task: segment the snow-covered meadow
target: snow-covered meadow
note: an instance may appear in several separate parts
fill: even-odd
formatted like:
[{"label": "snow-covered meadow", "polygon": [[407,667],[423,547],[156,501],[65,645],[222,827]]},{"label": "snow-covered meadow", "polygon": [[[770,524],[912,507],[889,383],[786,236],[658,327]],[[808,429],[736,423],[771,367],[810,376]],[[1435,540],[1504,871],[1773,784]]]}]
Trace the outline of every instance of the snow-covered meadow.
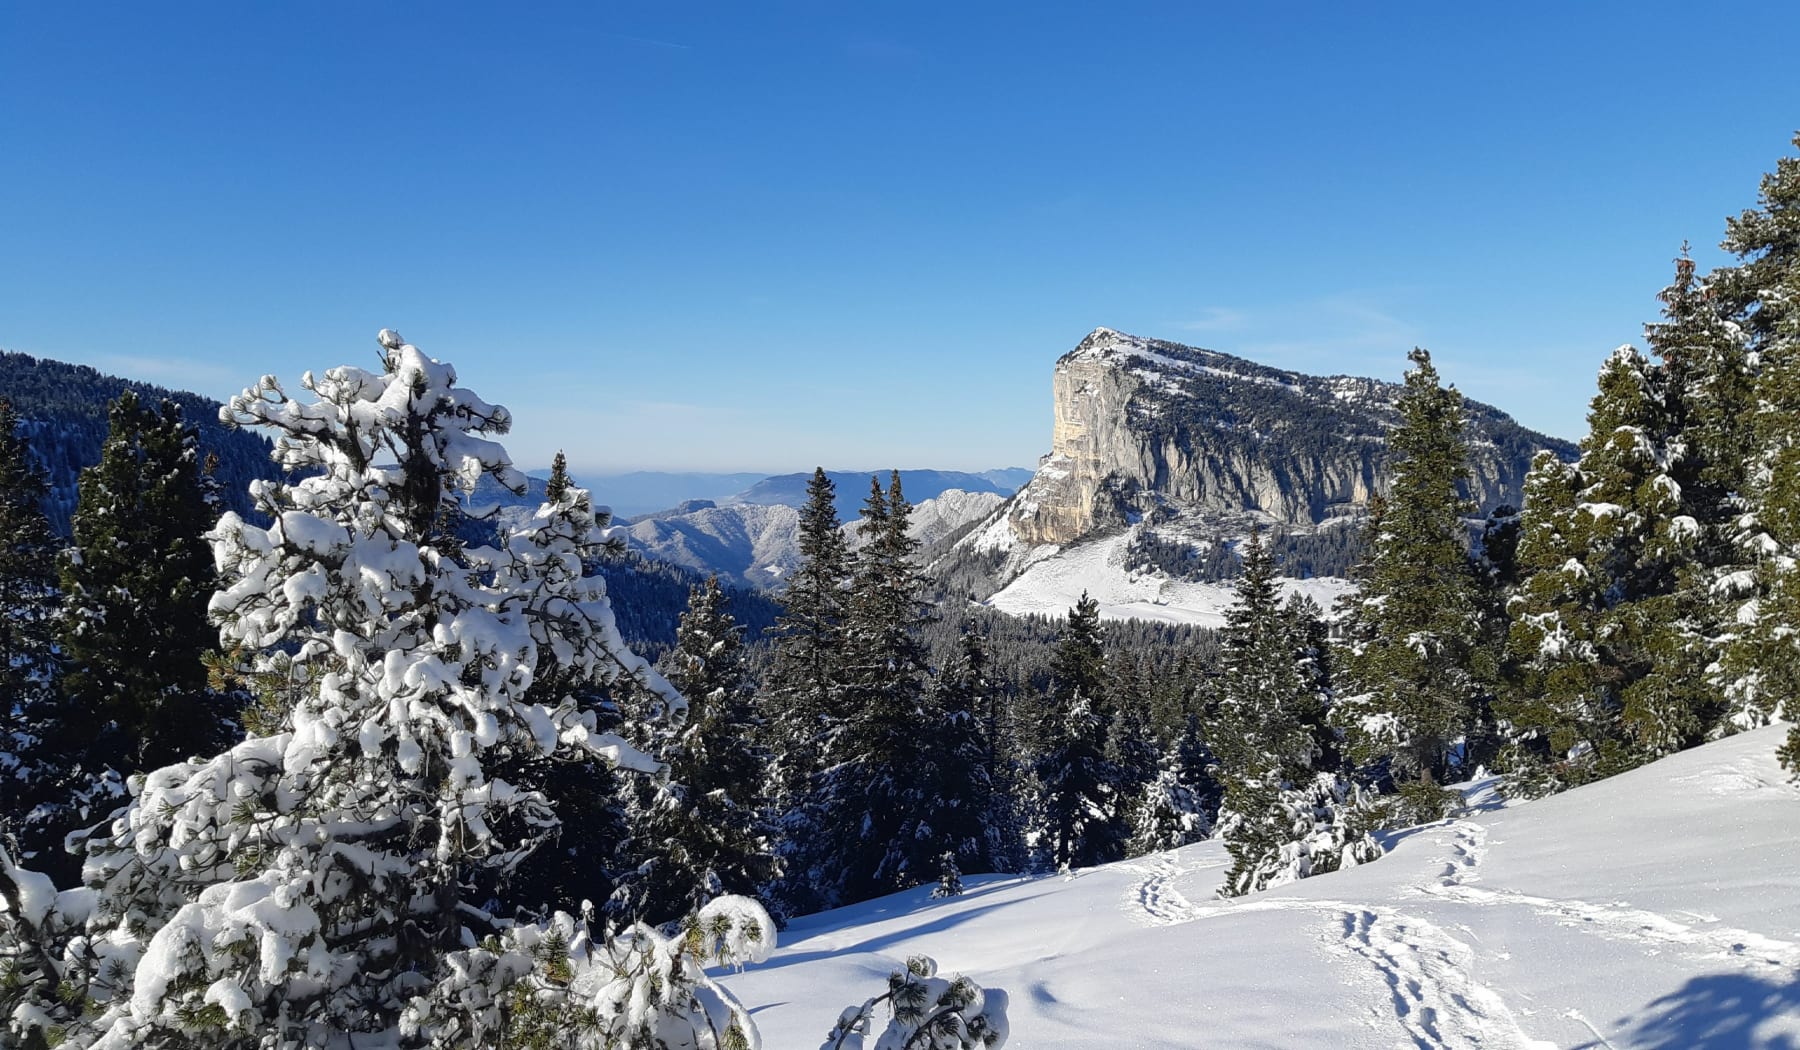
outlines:
[{"label": "snow-covered meadow", "polygon": [[1462,817],[1390,835],[1381,861],[1226,902],[1213,896],[1228,860],[1218,841],[1062,876],[969,878],[962,897],[936,901],[922,888],[794,921],[770,961],[725,979],[752,1011],[767,1048],[816,1047],[841,1008],[883,991],[885,975],[916,953],[1009,994],[1012,1050],[1079,1048],[1550,1048],[1706,1050],[1800,1047],[1800,794],[1773,757],[1785,726],[1732,737],[1549,799],[1504,806],[1486,782],[1470,790],[1471,811]]},{"label": "snow-covered meadow", "polygon": [[[1208,582],[1174,579],[1157,570],[1128,568],[1128,552],[1137,527],[1064,547],[1039,547],[1019,574],[987,601],[992,608],[1014,615],[1064,616],[1084,593],[1098,602],[1103,620],[1135,620],[1188,624],[1214,629],[1223,626],[1225,614],[1236,598],[1231,582]],[[1305,594],[1323,609],[1331,609],[1338,598],[1354,588],[1349,581],[1334,576],[1305,579],[1281,578],[1283,594]]]}]

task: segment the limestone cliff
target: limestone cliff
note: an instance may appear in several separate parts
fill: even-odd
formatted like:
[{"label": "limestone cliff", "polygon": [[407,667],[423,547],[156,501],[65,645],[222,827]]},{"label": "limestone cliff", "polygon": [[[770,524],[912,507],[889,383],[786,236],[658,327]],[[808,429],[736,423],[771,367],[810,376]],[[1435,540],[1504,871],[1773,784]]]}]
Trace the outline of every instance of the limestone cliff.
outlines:
[{"label": "limestone cliff", "polygon": [[[1275,369],[1228,355],[1099,328],[1057,362],[1053,377],[1054,421],[1051,452],[1005,511],[1013,538],[1028,545],[1065,544],[1157,506],[1174,506],[1187,513],[1254,516],[1271,522],[1304,528],[1341,515],[1358,513],[1387,483],[1386,433],[1395,421],[1400,385],[1356,377],[1316,377]],[[1485,508],[1516,501],[1531,457],[1540,447],[1574,455],[1569,443],[1524,429],[1499,410],[1467,401],[1473,480],[1470,494]]]}]

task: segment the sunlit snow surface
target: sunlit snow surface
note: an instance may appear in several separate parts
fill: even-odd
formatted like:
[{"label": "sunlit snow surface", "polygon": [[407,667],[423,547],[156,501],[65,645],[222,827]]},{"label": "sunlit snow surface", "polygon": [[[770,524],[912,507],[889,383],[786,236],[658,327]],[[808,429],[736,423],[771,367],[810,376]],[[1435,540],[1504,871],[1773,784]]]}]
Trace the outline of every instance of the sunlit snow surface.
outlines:
[{"label": "sunlit snow surface", "polygon": [[969,877],[962,898],[932,901],[924,888],[794,922],[771,960],[726,982],[751,1007],[769,1048],[812,1050],[843,1007],[881,992],[887,972],[921,952],[1011,996],[1011,1048],[1362,1048],[1437,1047],[1715,1050],[1800,1047],[1800,795],[1772,758],[1784,727],[1743,734],[1555,798],[1498,808],[1484,789],[1472,815],[1392,836],[1389,855],[1373,864],[1229,902],[1213,897],[1227,860],[1216,841],[1056,878]]},{"label": "sunlit snow surface", "polygon": [[[1064,616],[1084,592],[1098,602],[1102,619],[1130,619],[1191,624],[1211,628],[1222,627],[1225,613],[1235,601],[1234,585],[1229,582],[1214,583],[1177,580],[1156,571],[1131,571],[1126,568],[1127,551],[1135,529],[1061,548],[1044,547],[1019,575],[988,600],[989,606],[1010,614]],[[1338,597],[1354,588],[1350,582],[1333,576],[1301,580],[1280,578],[1283,594],[1306,593],[1327,613]]]}]

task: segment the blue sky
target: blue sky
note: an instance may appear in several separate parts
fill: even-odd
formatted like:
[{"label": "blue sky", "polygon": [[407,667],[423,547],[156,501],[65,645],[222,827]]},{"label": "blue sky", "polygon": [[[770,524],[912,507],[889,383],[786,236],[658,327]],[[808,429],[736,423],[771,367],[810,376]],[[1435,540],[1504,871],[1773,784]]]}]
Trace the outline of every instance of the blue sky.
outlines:
[{"label": "blue sky", "polygon": [[509,447],[529,467],[565,446],[577,470],[1028,466],[1049,444],[1051,363],[1096,325],[1189,342],[1304,371],[1397,376],[1411,345],[1429,346],[1449,381],[1540,429],[1579,437],[1596,367],[1613,346],[1638,339],[1684,238],[1713,266],[1724,216],[1744,208],[1800,123],[1800,81],[1779,42],[1800,39],[1800,4],[1580,4],[1376,5],[1025,4],[62,5],[0,1],[0,345],[221,396],[271,373],[374,361],[376,329],[392,325],[519,418]]}]

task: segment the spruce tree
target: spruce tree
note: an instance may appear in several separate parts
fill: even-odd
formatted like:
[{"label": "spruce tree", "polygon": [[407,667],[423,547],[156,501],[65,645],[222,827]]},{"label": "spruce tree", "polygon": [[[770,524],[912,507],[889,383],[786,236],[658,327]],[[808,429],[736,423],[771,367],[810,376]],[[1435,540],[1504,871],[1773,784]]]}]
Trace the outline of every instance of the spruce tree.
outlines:
[{"label": "spruce tree", "polygon": [[775,783],[777,802],[786,809],[803,796],[818,762],[819,746],[834,729],[843,712],[841,674],[844,623],[849,595],[850,561],[835,507],[835,485],[822,468],[816,468],[807,488],[807,501],[799,512],[797,544],[802,559],[781,595],[782,614],[774,629],[774,659],[764,693],[769,709],[777,774]]},{"label": "spruce tree", "polygon": [[215,522],[203,492],[194,434],[171,401],[150,409],[128,390],[109,408],[109,433],[98,464],[82,473],[70,551],[60,562],[63,615],[60,643],[69,667],[65,687],[71,705],[80,710],[97,738],[90,753],[125,773],[152,768],[221,746],[226,735],[209,696],[203,654],[217,645],[217,635],[206,619],[214,569],[205,536]]},{"label": "spruce tree", "polygon": [[825,907],[826,893],[815,881],[807,852],[820,835],[805,804],[823,770],[823,757],[841,728],[845,710],[843,695],[844,634],[850,572],[849,555],[837,515],[834,484],[821,466],[808,483],[807,500],[799,512],[797,545],[802,559],[781,595],[782,613],[773,631],[774,656],[762,693],[771,766],[769,796],[780,823],[779,846],[785,869],[775,888],[785,911],[801,914]]},{"label": "spruce tree", "polygon": [[1220,894],[1234,896],[1376,858],[1381,852],[1366,833],[1374,822],[1357,789],[1337,770],[1326,719],[1330,683],[1317,609],[1308,602],[1281,603],[1272,556],[1255,530],[1244,545],[1234,604],[1228,610],[1221,644],[1219,700],[1213,737],[1224,791],[1219,807],[1218,830],[1233,861]]},{"label": "spruce tree", "polygon": [[1469,476],[1461,394],[1442,387],[1426,350],[1414,349],[1397,408],[1400,418],[1388,439],[1394,469],[1388,493],[1371,522],[1367,554],[1356,573],[1362,588],[1349,610],[1349,646],[1343,666],[1349,686],[1332,713],[1357,762],[1386,772],[1395,781],[1443,782],[1460,764],[1462,743],[1478,721],[1480,707],[1494,676],[1491,650],[1482,645],[1484,605],[1480,582],[1469,555],[1465,518],[1474,508],[1462,493]]},{"label": "spruce tree", "polygon": [[1088,866],[1120,859],[1130,832],[1126,799],[1119,798],[1115,770],[1104,754],[1111,724],[1105,654],[1099,624],[1099,604],[1084,593],[1070,612],[1051,660],[1051,689],[1039,705],[1038,751],[1032,766],[1037,789],[1035,838],[1047,864],[1059,870]]},{"label": "spruce tree", "polygon": [[911,508],[904,497],[898,472],[894,470],[886,491],[875,477],[857,529],[865,542],[858,551],[844,631],[843,712],[840,731],[830,740],[806,807],[817,839],[807,864],[814,878],[837,903],[848,903],[934,880],[944,848],[931,825],[932,796],[926,771],[935,759],[926,744],[931,728],[940,721],[927,688],[927,656],[919,634],[930,614],[925,580],[913,562],[918,542],[908,532]]},{"label": "spruce tree", "polygon": [[1220,804],[1222,790],[1212,775],[1217,761],[1206,741],[1198,715],[1188,715],[1180,732],[1162,754],[1156,774],[1142,794],[1132,817],[1132,830],[1127,854],[1138,855],[1177,848],[1206,838],[1212,833]]},{"label": "spruce tree", "polygon": [[1133,662],[1122,661],[1111,677],[1111,716],[1105,754],[1112,771],[1112,780],[1120,816],[1129,823],[1134,821],[1162,767],[1165,752],[1159,742],[1156,724],[1155,677],[1146,659]]},{"label": "spruce tree", "polygon": [[1510,622],[1506,653],[1507,677],[1497,705],[1505,740],[1501,758],[1515,792],[1529,797],[1573,786],[1628,767],[1618,696],[1610,688],[1603,665],[1600,637],[1609,581],[1590,572],[1586,563],[1597,518],[1579,509],[1583,480],[1579,467],[1546,450],[1538,453],[1525,482],[1517,556],[1519,582],[1508,603]]},{"label": "spruce tree", "polygon": [[61,837],[71,823],[68,800],[80,773],[71,737],[58,731],[63,708],[59,701],[54,641],[57,594],[54,562],[56,545],[41,506],[48,487],[11,403],[0,398],[0,835],[16,840],[34,866],[53,867],[61,864]]},{"label": "spruce tree", "polygon": [[[553,804],[558,820],[541,845],[504,874],[505,884],[495,891],[516,902],[522,916],[539,918],[558,910],[581,915],[585,904],[618,912],[616,897],[625,871],[632,866],[625,850],[632,834],[628,814],[628,784],[606,757],[582,750],[545,753],[536,747],[504,748],[494,776],[521,789],[540,793]],[[641,748],[649,735],[628,720],[646,706],[637,699],[632,678],[609,675],[607,669],[587,662],[563,660],[554,648],[541,652],[525,702],[554,708],[567,703],[598,730],[616,733]],[[557,452],[547,481],[544,506],[592,516],[596,549],[608,547],[610,516],[594,509],[589,493],[576,487],[567,471],[565,455]]]},{"label": "spruce tree", "polygon": [[639,778],[639,816],[633,830],[634,873],[626,879],[630,913],[651,925],[663,925],[695,912],[720,895],[757,896],[774,875],[771,834],[762,793],[766,785],[767,758],[758,741],[761,727],[753,693],[747,684],[741,630],[727,608],[728,598],[714,576],[690,589],[688,608],[681,616],[675,648],[665,660],[669,679],[689,702],[687,721],[673,728],[655,755],[669,766],[666,785]]},{"label": "spruce tree", "polygon": [[[1733,706],[1732,725],[1743,728],[1779,716],[1800,721],[1800,650],[1792,625],[1800,622],[1800,571],[1794,567],[1800,552],[1800,157],[1788,156],[1762,182],[1758,206],[1728,221],[1724,247],[1740,257],[1737,263],[1714,272],[1711,282],[1730,318],[1746,334],[1748,355],[1757,362],[1750,430],[1753,453],[1748,462],[1742,541],[1756,568],[1742,573],[1752,588],[1736,614],[1737,629],[1727,643],[1718,678]],[[1800,730],[1793,732],[1783,750],[1783,761],[1800,773]]]},{"label": "spruce tree", "polygon": [[1011,768],[1014,759],[1004,739],[1008,734],[1004,711],[1004,697],[989,677],[990,655],[973,622],[965,621],[955,656],[934,681],[934,702],[928,708],[937,719],[931,750],[932,791],[929,822],[934,839],[943,845],[958,874],[1020,870],[1023,831],[1010,790],[1016,778]]}]

